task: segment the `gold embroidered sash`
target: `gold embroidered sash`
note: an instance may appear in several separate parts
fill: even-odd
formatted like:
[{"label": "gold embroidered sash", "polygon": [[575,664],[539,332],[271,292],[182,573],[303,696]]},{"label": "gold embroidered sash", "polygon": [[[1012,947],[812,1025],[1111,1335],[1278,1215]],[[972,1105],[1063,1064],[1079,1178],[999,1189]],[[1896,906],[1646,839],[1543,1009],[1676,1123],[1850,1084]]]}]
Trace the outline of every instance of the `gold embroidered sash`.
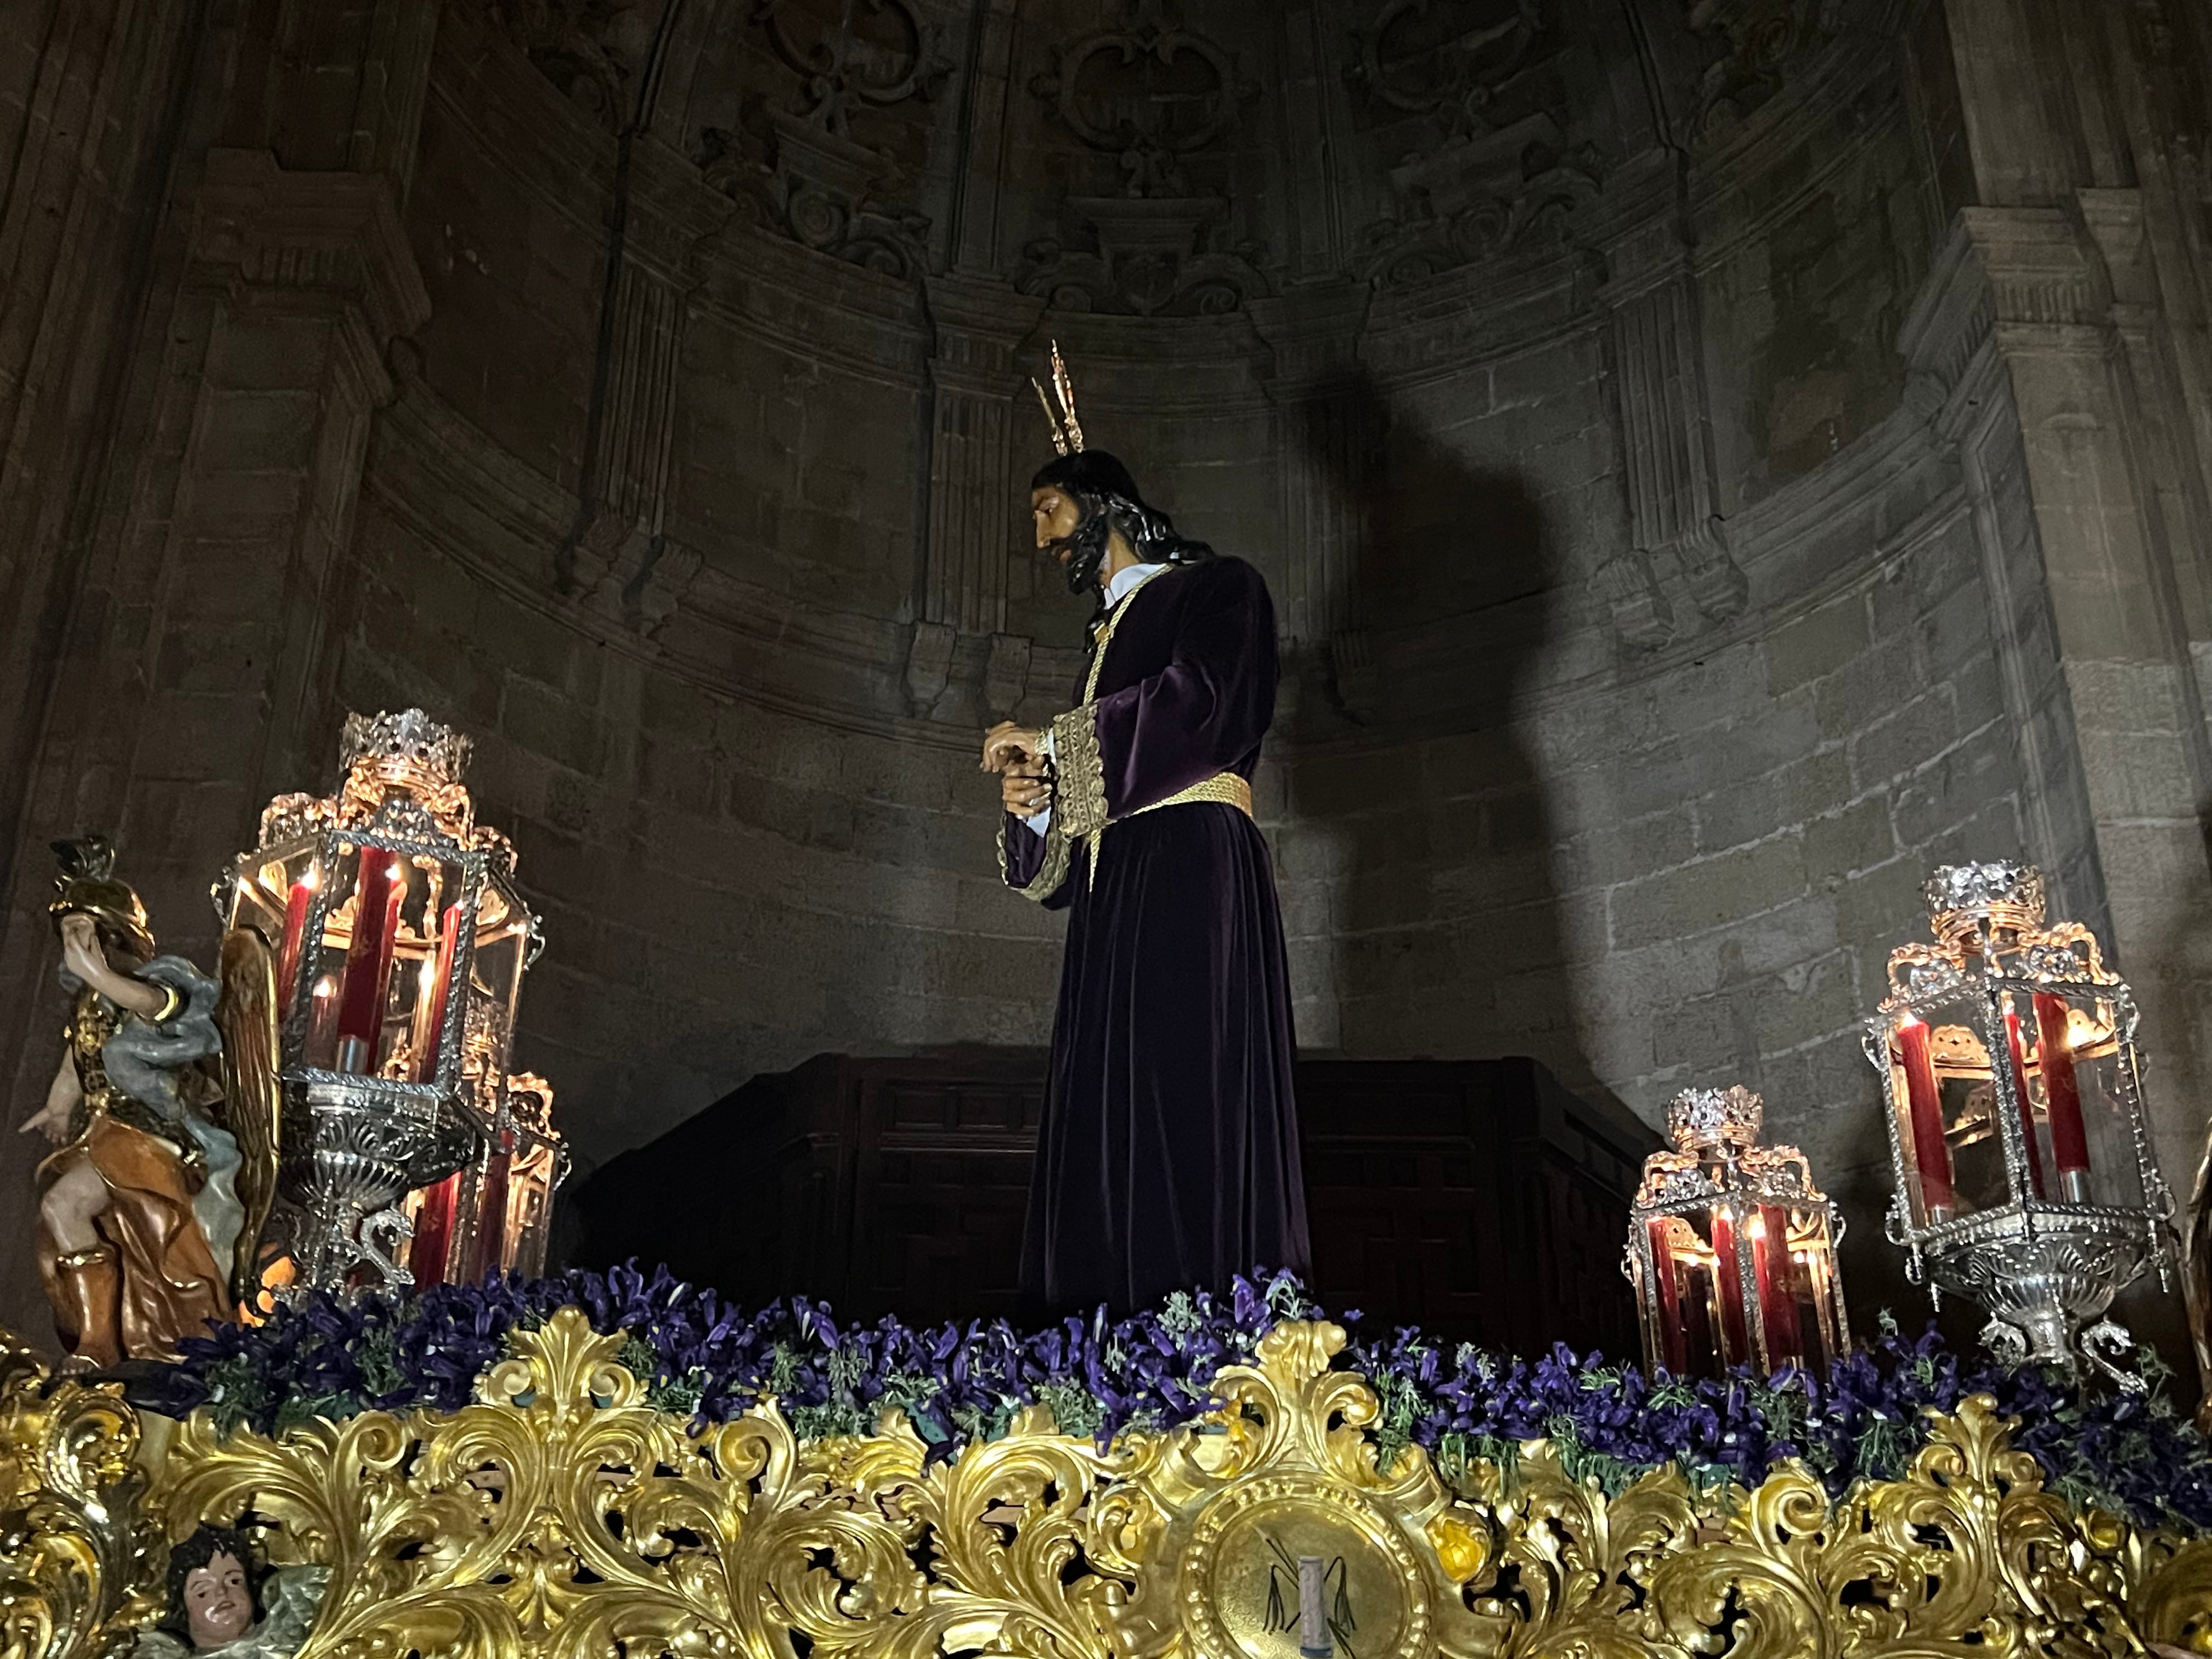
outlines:
[{"label": "gold embroidered sash", "polygon": [[1126,813],[1116,822],[1165,807],[1187,804],[1210,802],[1234,805],[1249,817],[1255,817],[1252,790],[1248,781],[1234,772],[1224,772],[1205,780],[1159,801]]}]

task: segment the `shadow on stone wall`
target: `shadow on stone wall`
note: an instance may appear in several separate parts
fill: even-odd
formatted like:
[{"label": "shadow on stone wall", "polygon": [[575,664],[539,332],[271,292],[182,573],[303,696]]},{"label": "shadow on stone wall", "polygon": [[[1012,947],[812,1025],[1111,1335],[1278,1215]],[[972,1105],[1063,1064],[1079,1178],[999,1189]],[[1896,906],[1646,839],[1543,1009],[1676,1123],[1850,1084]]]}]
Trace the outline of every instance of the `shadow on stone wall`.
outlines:
[{"label": "shadow on stone wall", "polygon": [[[1560,587],[1558,552],[1542,505],[1521,477],[1474,464],[1363,373],[1332,389],[1345,417],[1327,428],[1351,439],[1313,447],[1308,459],[1359,525],[1344,592],[1331,596],[1331,614],[1346,620],[1316,670],[1325,694],[1302,707],[1291,793],[1292,814],[1340,841],[1330,913],[1340,1053],[1354,1058],[1536,1056],[1577,1092],[1606,1095],[1577,1038],[1568,933],[1553,867],[1556,830],[1532,747],[1517,724],[1521,693],[1547,645]],[[1393,635],[1441,617],[1466,618],[1465,643],[1412,660],[1393,653]]]}]

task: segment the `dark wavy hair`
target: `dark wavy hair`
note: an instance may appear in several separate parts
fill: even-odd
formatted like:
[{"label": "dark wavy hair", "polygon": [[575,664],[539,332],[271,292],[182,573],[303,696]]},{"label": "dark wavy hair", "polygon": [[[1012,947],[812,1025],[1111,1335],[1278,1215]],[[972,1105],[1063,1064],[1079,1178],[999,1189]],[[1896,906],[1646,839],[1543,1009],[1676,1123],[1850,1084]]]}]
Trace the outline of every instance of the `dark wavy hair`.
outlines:
[{"label": "dark wavy hair", "polygon": [[246,1534],[237,1528],[204,1525],[171,1550],[167,1575],[168,1612],[159,1626],[191,1644],[188,1617],[185,1602],[185,1584],[191,1572],[210,1565],[215,1557],[228,1553],[239,1562],[246,1576],[253,1621],[262,1619],[261,1585],[265,1574]]},{"label": "dark wavy hair", "polygon": [[1141,562],[1194,563],[1215,556],[1210,544],[1178,534],[1168,515],[1146,503],[1126,465],[1109,453],[1091,448],[1056,458],[1037,470],[1031,481],[1031,491],[1049,487],[1064,491],[1076,501],[1080,515],[1077,527],[1062,542],[1071,550],[1066,574],[1071,592],[1096,590],[1100,599],[1088,630],[1093,636],[1106,611],[1100,574],[1111,533],[1119,529]]}]

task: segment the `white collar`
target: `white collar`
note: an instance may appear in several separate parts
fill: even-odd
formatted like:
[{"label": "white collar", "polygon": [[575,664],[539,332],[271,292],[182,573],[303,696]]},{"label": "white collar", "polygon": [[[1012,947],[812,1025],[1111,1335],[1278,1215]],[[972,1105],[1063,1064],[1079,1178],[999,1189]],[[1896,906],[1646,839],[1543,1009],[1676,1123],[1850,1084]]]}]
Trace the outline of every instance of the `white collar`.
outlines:
[{"label": "white collar", "polygon": [[1142,583],[1167,568],[1164,562],[1126,566],[1109,580],[1104,589],[1105,601],[1110,608]]}]

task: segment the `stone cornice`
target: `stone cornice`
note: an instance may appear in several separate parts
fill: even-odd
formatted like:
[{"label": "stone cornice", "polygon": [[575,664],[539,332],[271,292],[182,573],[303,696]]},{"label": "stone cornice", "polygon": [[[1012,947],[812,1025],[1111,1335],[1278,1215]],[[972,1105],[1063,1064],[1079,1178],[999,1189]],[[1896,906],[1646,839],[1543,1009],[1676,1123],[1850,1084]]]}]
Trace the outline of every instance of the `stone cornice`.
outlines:
[{"label": "stone cornice", "polygon": [[1601,276],[1598,257],[1588,250],[1567,248],[1546,259],[1504,269],[1469,267],[1423,285],[1378,293],[1370,307],[1359,354],[1380,378],[1408,387],[1448,379],[1495,359],[1508,357],[1599,326],[1602,320],[1593,302]]},{"label": "stone cornice", "polygon": [[732,222],[701,246],[703,279],[689,298],[695,311],[805,357],[920,390],[926,380],[926,315],[921,295],[912,283],[819,253],[748,224]]},{"label": "stone cornice", "polygon": [[629,258],[643,262],[675,286],[689,289],[702,280],[699,251],[737,212],[737,203],[708,185],[691,161],[648,135],[640,134],[632,141],[626,245]]},{"label": "stone cornice", "polygon": [[1916,369],[1936,373],[1995,323],[2094,324],[2104,320],[2105,298],[2099,264],[2074,222],[2059,208],[1966,208],[1959,214],[1899,331],[1899,348]]},{"label": "stone cornice", "polygon": [[386,179],[374,173],[287,172],[268,151],[216,149],[209,151],[191,225],[191,258],[203,268],[228,269],[236,282],[263,289],[289,290],[344,304],[358,312],[376,350],[391,338],[412,333],[428,319],[431,304]]},{"label": "stone cornice", "polygon": [[955,275],[928,276],[924,283],[927,319],[934,331],[930,355],[930,375],[939,388],[984,398],[1011,397],[1024,387],[1024,372],[1015,361],[1017,353],[1036,330],[1046,307],[1043,300],[1023,295],[1010,283],[994,279]]}]

